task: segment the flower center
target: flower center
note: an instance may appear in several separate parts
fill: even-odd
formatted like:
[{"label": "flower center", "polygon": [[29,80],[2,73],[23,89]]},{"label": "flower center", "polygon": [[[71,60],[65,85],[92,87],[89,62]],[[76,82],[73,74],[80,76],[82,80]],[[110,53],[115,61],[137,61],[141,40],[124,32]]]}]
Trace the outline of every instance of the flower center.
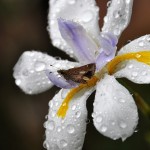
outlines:
[{"label": "flower center", "polygon": [[[126,61],[124,60],[134,59],[140,62],[144,63],[148,65],[150,65],[150,51],[142,51],[138,52],[128,53],[121,55],[117,56],[107,64],[107,67],[106,65],[109,74],[113,74],[115,72],[117,65],[121,62]],[[76,93],[77,93],[82,90],[86,88],[89,88],[95,86],[98,80],[100,80],[100,77],[98,77],[95,75],[89,80],[88,80],[86,84],[81,84],[77,87],[70,90],[60,107],[58,111],[57,112],[58,117],[60,117],[64,118],[66,115],[67,111],[69,107],[69,103]]]},{"label": "flower center", "polygon": [[107,64],[107,67],[109,74],[113,74],[115,72],[117,65],[121,62],[126,61],[124,60],[134,59],[140,62],[144,63],[148,65],[150,65],[150,51],[140,51],[138,52],[128,53],[117,56]]}]

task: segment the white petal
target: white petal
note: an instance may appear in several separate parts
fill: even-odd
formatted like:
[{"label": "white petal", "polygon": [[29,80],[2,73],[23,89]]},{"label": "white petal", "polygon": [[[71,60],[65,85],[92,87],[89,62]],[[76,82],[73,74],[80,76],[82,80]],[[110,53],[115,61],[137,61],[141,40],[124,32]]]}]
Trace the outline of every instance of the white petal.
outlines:
[{"label": "white petal", "polygon": [[25,93],[30,94],[35,94],[40,93],[47,90],[53,85],[49,80],[45,73],[45,70],[51,66],[49,65],[53,65],[54,70],[56,66],[57,69],[55,70],[62,69],[67,69],[73,67],[77,63],[72,63],[68,61],[62,60],[57,60],[54,58],[43,53],[34,51],[27,51],[23,53],[16,64],[14,68],[14,70],[13,77],[14,75],[16,85],[18,85]]},{"label": "white petal", "polygon": [[127,26],[129,24],[132,12],[132,10],[133,0],[112,0],[109,8],[108,9],[107,15],[105,16],[104,21],[104,25],[102,29],[103,32],[109,32],[113,33],[117,36],[119,37],[123,31]]},{"label": "white petal", "polygon": [[[135,60],[128,60],[130,61],[125,61],[118,65],[118,70],[114,75],[114,76],[119,78],[124,77],[132,81],[132,82],[141,84],[150,83],[150,66],[143,63],[139,62]],[[120,55],[126,53],[142,51],[150,51],[150,35],[146,35],[146,36],[141,37],[131,42],[125,46],[119,51],[118,55]]]},{"label": "white petal", "polygon": [[123,140],[132,135],[134,131],[138,121],[138,117],[137,108],[134,101],[132,97],[126,88],[125,88],[120,84],[119,84],[113,76],[106,75],[102,80],[98,83],[97,88],[94,105],[94,111],[93,116],[94,120],[94,124],[97,130],[103,135],[115,140],[120,138]]},{"label": "white petal", "polygon": [[49,109],[48,119],[45,123],[46,131],[46,139],[44,143],[44,144],[48,150],[63,150],[61,149],[70,150],[81,150],[83,144],[86,131],[86,124],[87,114],[86,105],[86,101],[89,96],[93,91],[93,89],[88,90],[90,91],[86,91],[83,95],[83,92],[81,92],[72,99],[69,105],[69,108],[66,115],[64,119],[60,118],[56,115],[56,113],[60,106],[68,91],[69,90],[62,90],[57,94],[54,97],[50,102],[49,104],[50,110]]},{"label": "white petal", "polygon": [[64,51],[71,56],[75,56],[73,55],[73,51],[62,38],[59,31],[57,21],[58,18],[62,18],[64,19],[76,21],[82,25],[86,29],[89,34],[93,39],[98,41],[99,32],[98,19],[99,9],[96,5],[95,0],[61,0],[55,1],[57,0],[50,0],[50,9],[48,19],[49,19],[48,24],[49,22],[48,32],[49,30],[52,41],[53,45]]},{"label": "white petal", "polygon": [[122,47],[118,53],[118,55],[119,55],[132,52],[145,51],[150,51],[150,34],[148,35],[146,35],[132,41],[123,47]]}]

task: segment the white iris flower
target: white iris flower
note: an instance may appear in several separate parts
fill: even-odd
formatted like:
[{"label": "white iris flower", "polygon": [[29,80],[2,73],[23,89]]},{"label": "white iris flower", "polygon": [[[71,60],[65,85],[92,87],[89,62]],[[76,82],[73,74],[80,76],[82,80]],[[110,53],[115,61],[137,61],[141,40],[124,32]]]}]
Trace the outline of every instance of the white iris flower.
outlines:
[{"label": "white iris flower", "polygon": [[[126,45],[116,54],[116,46],[119,37],[128,24],[130,20],[132,9],[133,0],[112,0],[107,12],[101,32],[98,25],[98,19],[99,10],[94,0],[50,0],[49,23],[49,27],[48,29],[53,45],[62,50],[74,58],[78,62],[71,62],[67,60],[58,60],[40,52],[32,51],[24,52],[14,68],[14,78],[16,79],[16,83],[26,94],[36,94],[47,90],[54,85],[62,88],[49,103],[49,110],[48,119],[45,124],[46,130],[46,137],[45,144],[48,150],[81,150],[83,145],[86,129],[87,112],[86,107],[86,101],[93,91],[96,89],[96,93],[93,107],[93,121],[96,128],[103,135],[115,140],[120,138],[123,140],[132,135],[138,123],[138,115],[136,106],[132,96],[125,87],[122,86],[115,78],[125,77],[135,83],[141,84],[146,83],[146,84],[150,83],[150,36],[146,35],[135,40]],[[64,69],[64,70],[89,64],[93,63],[96,65],[96,70],[94,75],[89,79],[87,79],[87,84],[80,84],[65,78],[56,71]]]}]

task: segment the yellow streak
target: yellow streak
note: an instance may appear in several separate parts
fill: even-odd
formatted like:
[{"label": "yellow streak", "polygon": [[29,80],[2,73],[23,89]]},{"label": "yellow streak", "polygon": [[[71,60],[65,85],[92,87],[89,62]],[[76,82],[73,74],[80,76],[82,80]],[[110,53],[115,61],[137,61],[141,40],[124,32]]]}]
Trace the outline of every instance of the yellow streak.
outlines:
[{"label": "yellow streak", "polygon": [[99,79],[95,76],[93,76],[88,82],[87,80],[87,84],[81,84],[77,87],[70,90],[70,91],[67,95],[65,99],[63,100],[62,104],[57,112],[58,117],[60,117],[64,118],[66,115],[69,105],[69,103],[76,93],[77,93],[82,90],[82,89],[91,87],[95,85],[96,85],[96,83],[98,80]]},{"label": "yellow streak", "polygon": [[109,74],[113,74],[116,68],[116,67],[120,62],[131,59],[134,59],[140,62],[144,63],[148,65],[150,65],[150,51],[140,51],[138,52],[128,53],[121,55],[117,56],[111,61],[107,64],[107,67]]}]

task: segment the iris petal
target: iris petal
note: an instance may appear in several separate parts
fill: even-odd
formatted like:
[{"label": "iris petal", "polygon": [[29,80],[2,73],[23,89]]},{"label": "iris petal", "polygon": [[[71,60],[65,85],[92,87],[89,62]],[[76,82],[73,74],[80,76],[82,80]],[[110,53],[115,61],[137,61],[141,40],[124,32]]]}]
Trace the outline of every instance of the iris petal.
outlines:
[{"label": "iris petal", "polygon": [[127,91],[127,89],[117,82],[117,80],[112,76],[106,75],[97,85],[96,95],[95,97],[93,115],[94,120],[94,124],[97,130],[103,135],[115,140],[120,138],[123,140],[132,135],[138,122],[138,114],[136,105],[133,99],[131,94]]},{"label": "iris petal", "polygon": [[88,35],[82,26],[75,22],[61,19],[58,19],[58,23],[60,32],[63,38],[70,46],[73,50],[76,57],[80,62],[84,64],[91,63],[95,62],[95,54],[98,49],[97,45],[95,43]]}]

